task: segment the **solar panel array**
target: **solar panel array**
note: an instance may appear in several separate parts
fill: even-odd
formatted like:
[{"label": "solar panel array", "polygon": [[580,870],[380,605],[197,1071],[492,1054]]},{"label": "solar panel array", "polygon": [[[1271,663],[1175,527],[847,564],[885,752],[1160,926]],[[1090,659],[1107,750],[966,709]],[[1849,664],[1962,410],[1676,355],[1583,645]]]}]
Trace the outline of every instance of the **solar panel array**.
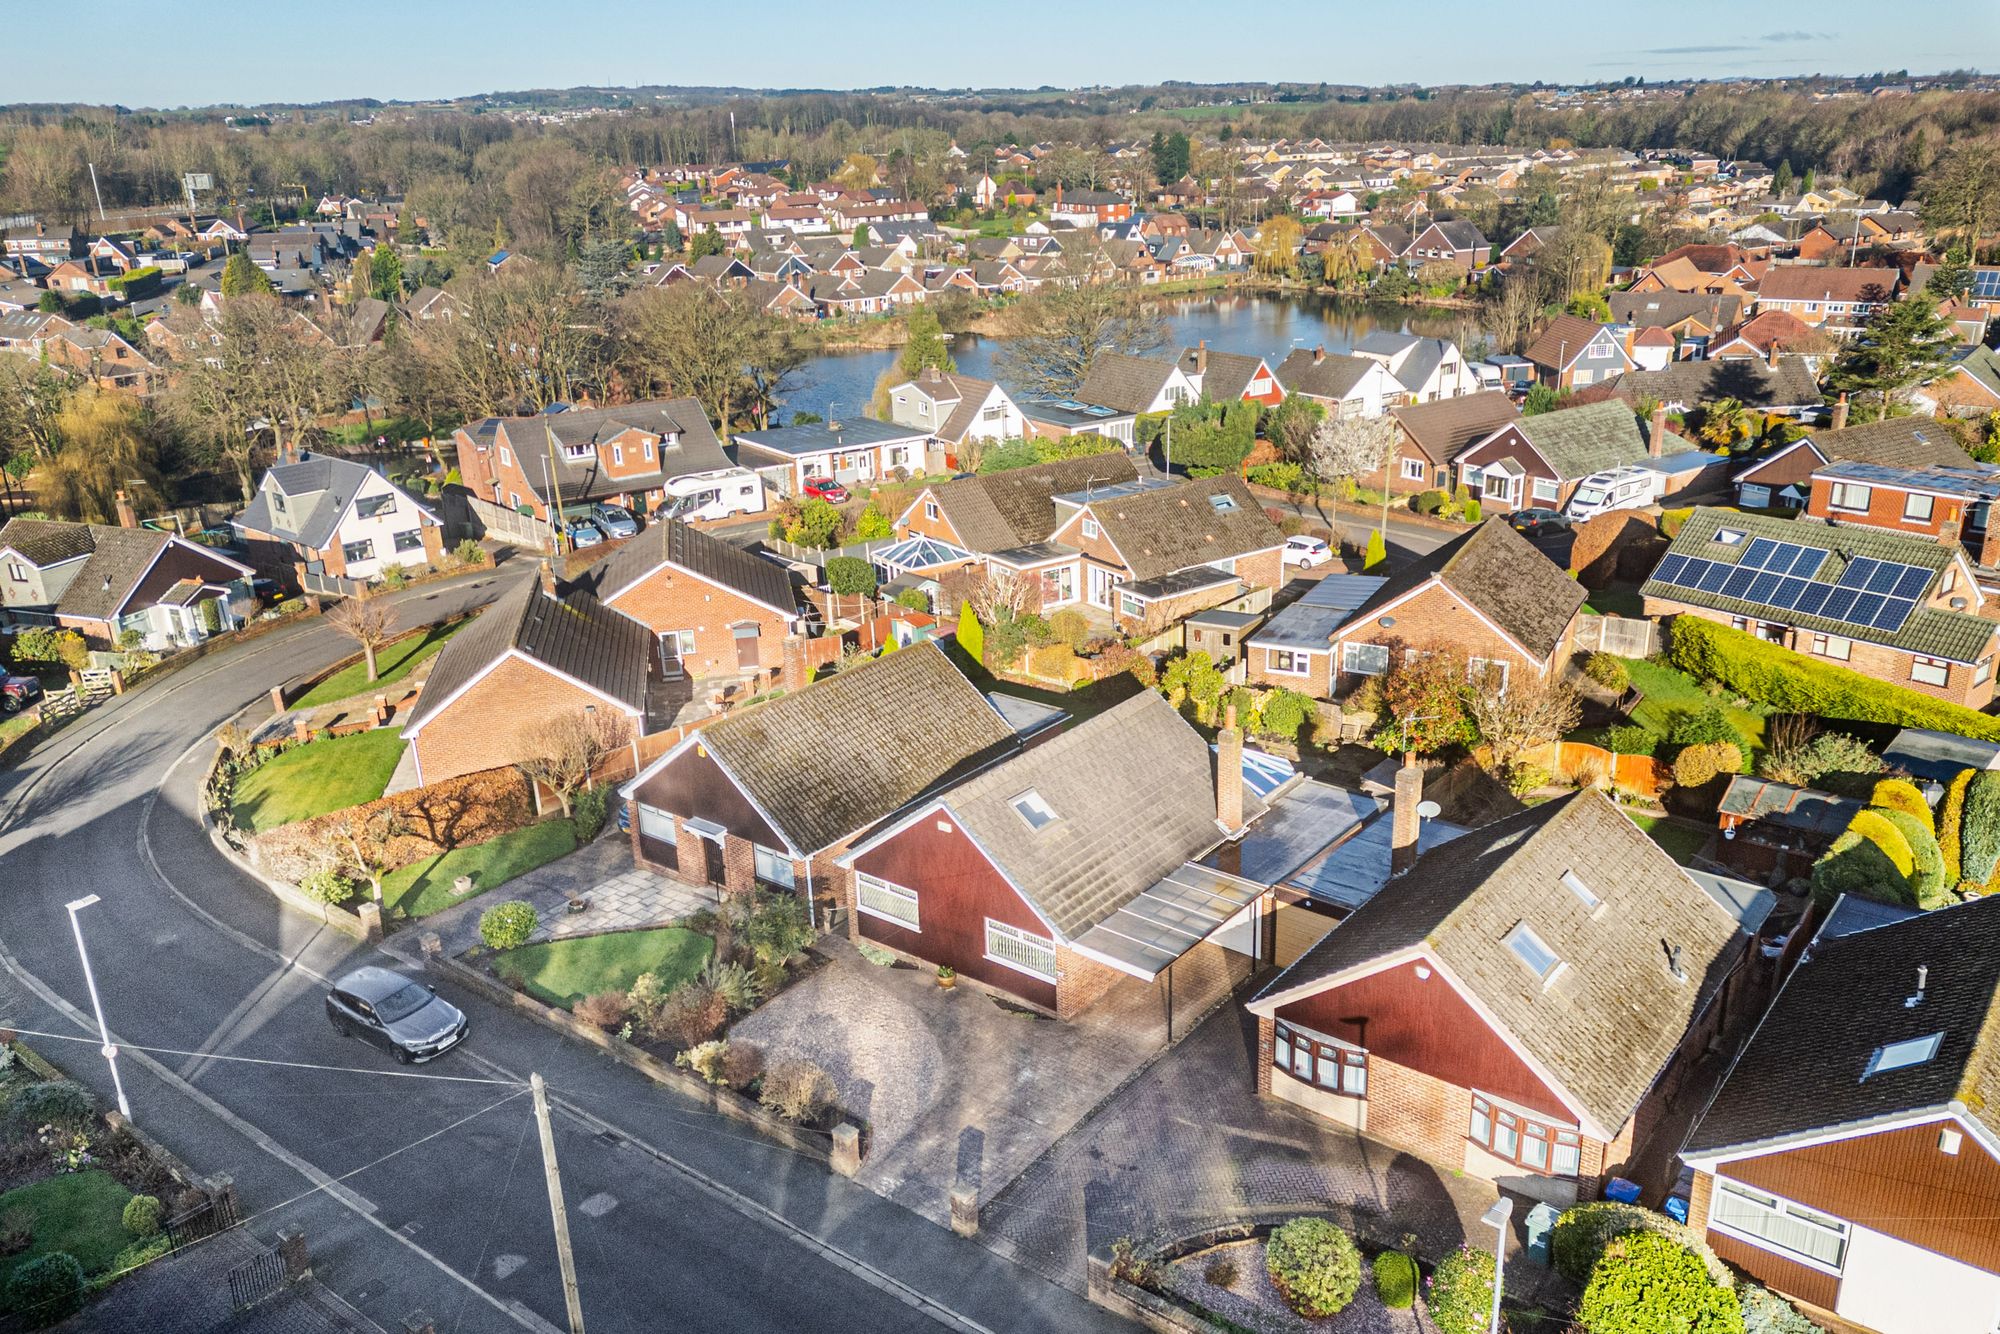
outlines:
[{"label": "solar panel array", "polygon": [[1692,591],[1751,601],[1775,608],[1893,634],[1899,631],[1915,609],[1934,572],[1923,568],[1863,557],[1850,561],[1837,583],[1816,582],[1813,578],[1825,562],[1826,551],[1760,538],[1751,541],[1737,564],[1675,554],[1664,557],[1653,577],[1660,582]]},{"label": "solar panel array", "polygon": [[1988,268],[1974,269],[1973,284],[1970,299],[1974,301],[2000,301],[2000,269]]}]

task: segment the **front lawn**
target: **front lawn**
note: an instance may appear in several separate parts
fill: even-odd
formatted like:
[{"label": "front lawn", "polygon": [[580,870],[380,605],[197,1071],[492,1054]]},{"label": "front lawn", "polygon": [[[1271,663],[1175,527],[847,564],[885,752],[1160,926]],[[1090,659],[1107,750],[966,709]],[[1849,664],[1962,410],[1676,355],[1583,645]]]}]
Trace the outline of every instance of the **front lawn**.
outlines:
[{"label": "front lawn", "polygon": [[1635,814],[1628,817],[1679,864],[1687,865],[1708,841],[1710,830],[1667,818]]},{"label": "front lawn", "polygon": [[577,840],[572,821],[558,818],[522,828],[478,844],[463,846],[391,872],[383,881],[384,908],[390,912],[400,910],[413,917],[422,917],[462,901],[450,892],[457,875],[471,874],[476,895],[576,850]]},{"label": "front lawn", "polygon": [[105,1170],[91,1169],[80,1172],[54,1176],[0,1195],[0,1217],[17,1208],[33,1215],[33,1239],[26,1250],[0,1259],[0,1292],[15,1269],[27,1260],[52,1252],[67,1252],[77,1259],[87,1276],[110,1270],[120,1253],[135,1240],[123,1227],[122,1210],[132,1194]]},{"label": "front lawn", "polygon": [[380,650],[377,655],[378,678],[372,683],[367,680],[365,660],[355,663],[320,682],[289,707],[295,711],[351,698],[403,680],[423,662],[438,652],[446,641],[469,621],[462,620],[450,626],[434,626],[423,633],[411,635]]},{"label": "front lawn", "polygon": [[671,927],[563,939],[525,946],[498,954],[493,960],[494,969],[503,980],[520,985],[526,992],[547,1003],[567,1008],[589,995],[608,990],[627,992],[642,973],[656,973],[666,993],[700,973],[713,949],[711,937],[680,928]]},{"label": "front lawn", "polygon": [[278,755],[238,781],[232,803],[236,827],[254,835],[303,819],[371,801],[382,796],[406,745],[398,730],[381,728],[366,732],[317,740]]},{"label": "front lawn", "polygon": [[1632,714],[1630,722],[1645,727],[1663,740],[1669,737],[1677,720],[1684,714],[1703,712],[1711,702],[1721,702],[1728,720],[1743,734],[1755,751],[1763,748],[1766,721],[1772,709],[1754,702],[1743,709],[1712,698],[1695,678],[1671,666],[1649,660],[1628,659],[1631,682],[1644,696]]}]

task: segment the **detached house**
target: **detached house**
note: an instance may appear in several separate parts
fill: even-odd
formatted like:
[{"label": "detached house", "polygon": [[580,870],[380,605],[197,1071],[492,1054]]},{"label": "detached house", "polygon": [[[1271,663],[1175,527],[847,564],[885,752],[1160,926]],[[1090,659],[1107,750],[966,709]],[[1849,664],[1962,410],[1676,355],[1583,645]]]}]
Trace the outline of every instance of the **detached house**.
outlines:
[{"label": "detached house", "polygon": [[1111,408],[1117,411],[1136,414],[1160,413],[1194,403],[1202,397],[1201,388],[1181,365],[1175,362],[1106,351],[1097,356],[1074,398],[1083,403]]},{"label": "detached house", "polygon": [[435,566],[443,557],[443,526],[437,515],[391,483],[377,470],[346,459],[307,454],[295,462],[276,465],[266,472],[251,503],[230,521],[259,570],[286,578],[300,562],[312,571],[368,583],[389,568]]},{"label": "detached house", "polygon": [[[1587,789],[1463,834],[1413,860],[1403,852],[1398,875],[1247,1003],[1259,1024],[1258,1091],[1417,1154],[1436,1166],[1561,1206],[1595,1198],[1610,1176],[1631,1174],[1656,1131],[1670,1130],[1666,1112],[1730,1009],[1757,999],[1763,972],[1747,948],[1773,905],[1771,894],[1734,880],[1683,870],[1604,796]],[[1415,848],[1414,810],[1396,844]]]},{"label": "detached house", "polygon": [[1561,508],[1582,480],[1597,472],[1638,463],[1653,453],[1671,452],[1669,445],[1687,446],[1662,432],[1649,442],[1630,407],[1618,399],[1521,417],[1463,451],[1455,462],[1458,480],[1490,509],[1510,510],[1532,507]]},{"label": "detached house", "polygon": [[11,624],[56,625],[76,630],[97,649],[112,650],[127,633],[138,634],[141,647],[158,652],[188,646],[237,627],[253,608],[249,586],[252,569],[214,550],[167,533],[135,526],[108,526],[15,517],[0,527],[0,609]]},{"label": "detached house", "polygon": [[1869,463],[1892,468],[1975,468],[1975,462],[1958,444],[1954,436],[1935,422],[1918,417],[1889,418],[1853,427],[1844,426],[1845,405],[1835,408],[1835,425],[1830,429],[1814,432],[1771,455],[1736,476],[1738,503],[1749,508],[1804,508],[1809,497],[1812,476],[1827,464],[1839,462]]},{"label": "detached house", "polygon": [[1489,391],[1394,408],[1391,413],[1400,429],[1396,455],[1386,478],[1381,468],[1358,479],[1361,485],[1378,490],[1385,488],[1396,494],[1410,494],[1435,489],[1443,490],[1451,488],[1451,462],[1470,445],[1485,439],[1521,417],[1517,408],[1505,392]]},{"label": "detached house", "polygon": [[546,521],[553,507],[563,510],[596,502],[615,503],[641,514],[663,503],[666,484],[674,478],[731,467],[702,407],[692,398],[682,398],[594,408],[573,408],[526,417],[490,418],[460,428],[453,434],[463,484],[477,497]]},{"label": "detached house", "polygon": [[1286,392],[1263,357],[1210,350],[1204,339],[1196,348],[1182,349],[1178,365],[1200,395],[1216,403],[1224,404],[1250,400],[1270,407],[1282,402]]},{"label": "detached house", "polygon": [[676,520],[657,520],[578,580],[605,606],[644,626],[655,642],[659,675],[668,680],[777,672],[783,665],[785,639],[799,628],[798,604],[786,569],[770,560]]},{"label": "detached house", "polygon": [[1841,267],[1828,268],[1799,265],[1774,266],[1763,278],[1756,295],[1757,312],[1785,311],[1806,325],[1845,336],[1856,332],[1881,304],[1893,299],[1901,279],[1901,271],[1895,268]]},{"label": "detached house", "polygon": [[1816,942],[1789,978],[1680,1153],[1694,1173],[1687,1222],[1723,1259],[1771,1288],[1845,1322],[1886,1334],[1989,1334],[2000,1311],[2000,1220],[1990,1202],[2000,1197],[2000,1069],[1991,1040],[2000,1016],[2000,902],[1988,897]]},{"label": "detached house", "polygon": [[927,469],[930,433],[927,429],[855,416],[835,421],[735,433],[733,446],[740,466],[759,472],[782,495],[800,495],[810,478],[829,478],[844,485],[866,484]]},{"label": "detached house", "polygon": [[1276,375],[1287,394],[1300,394],[1321,404],[1329,415],[1339,418],[1367,418],[1379,416],[1389,408],[1403,400],[1399,385],[1381,362],[1365,357],[1328,354],[1321,345],[1310,349],[1294,349],[1277,368]]},{"label": "detached house", "polygon": [[1581,317],[1564,314],[1553,319],[1528,346],[1524,355],[1534,368],[1538,382],[1560,389],[1577,388],[1604,381],[1638,368],[1616,329]]},{"label": "detached house", "polygon": [[1401,257],[1408,267],[1414,269],[1433,261],[1447,262],[1467,273],[1486,264],[1492,252],[1492,245],[1477,226],[1467,221],[1431,222],[1417,234]]},{"label": "detached house", "polygon": [[[1060,525],[1097,494],[1138,481],[1134,460],[1121,450],[936,482],[923,489],[895,520],[898,538],[932,538],[973,555],[1026,556],[1020,550],[1044,542]],[[1052,596],[1045,590],[1045,600],[1053,604],[1073,600],[1073,591],[1068,597]]]},{"label": "detached house", "polygon": [[1480,383],[1455,344],[1450,341],[1378,329],[1363,339],[1354,349],[1357,355],[1380,362],[1395,381],[1406,402],[1414,404],[1435,402],[1477,392]]},{"label": "detached house", "polygon": [[923,431],[951,451],[969,439],[988,441],[1026,437],[1028,433],[1025,418],[1009,394],[995,382],[928,367],[914,379],[890,387],[890,420],[900,426]]}]

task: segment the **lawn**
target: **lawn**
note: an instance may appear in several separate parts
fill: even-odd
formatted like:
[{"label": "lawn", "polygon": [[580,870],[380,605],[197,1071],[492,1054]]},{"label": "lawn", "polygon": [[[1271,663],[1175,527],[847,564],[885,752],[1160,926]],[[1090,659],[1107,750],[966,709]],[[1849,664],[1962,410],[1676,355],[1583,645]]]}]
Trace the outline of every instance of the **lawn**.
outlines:
[{"label": "lawn", "polygon": [[1643,602],[1636,585],[1626,585],[1614,584],[1604,589],[1591,592],[1586,599],[1584,610],[1595,615],[1644,618]]},{"label": "lawn", "polygon": [[0,1258],[0,1291],[16,1267],[30,1258],[61,1250],[75,1256],[88,1276],[108,1270],[123,1249],[134,1241],[122,1225],[122,1209],[132,1195],[105,1170],[92,1169],[53,1177],[0,1194],[0,1216],[16,1208],[25,1209],[34,1216],[33,1239],[26,1251]]},{"label": "lawn", "polygon": [[428,915],[460,901],[450,890],[457,875],[472,875],[476,895],[576,850],[575,828],[570,820],[558,818],[532,825],[481,843],[460,847],[396,870],[383,879],[384,909],[401,910],[414,918]]},{"label": "lawn", "polygon": [[505,951],[494,958],[495,969],[503,979],[521,985],[528,993],[545,1002],[567,1008],[588,995],[608,990],[627,991],[642,973],[655,972],[669,991],[702,971],[714,947],[710,937],[680,928],[671,927],[651,930],[612,933],[552,941]]},{"label": "lawn", "polygon": [[1687,865],[1706,843],[1711,830],[1661,817],[1634,814],[1630,816],[1634,823],[1677,862],[1683,865]]},{"label": "lawn", "polygon": [[289,707],[295,711],[347,699],[402,680],[424,661],[436,654],[446,641],[469,621],[462,620],[450,626],[434,626],[423,633],[411,635],[379,651],[377,655],[378,678],[372,685],[367,678],[365,661],[355,663],[320,682]]},{"label": "lawn", "polygon": [[394,772],[405,745],[399,731],[383,728],[366,732],[314,741],[271,759],[237,783],[233,805],[236,827],[254,834],[322,814],[371,801],[381,796]]},{"label": "lawn", "polygon": [[[1644,695],[1630,719],[1665,740],[1680,716],[1687,713],[1700,713],[1712,700],[1694,678],[1670,666],[1646,660],[1627,659],[1631,681]],[[1724,703],[1724,711],[1730,721],[1749,741],[1753,749],[1763,749],[1766,719],[1771,711],[1767,706],[1754,703],[1745,709]]]},{"label": "lawn", "polygon": [[0,752],[6,751],[10,745],[36,731],[37,721],[35,716],[24,714],[0,716]]}]

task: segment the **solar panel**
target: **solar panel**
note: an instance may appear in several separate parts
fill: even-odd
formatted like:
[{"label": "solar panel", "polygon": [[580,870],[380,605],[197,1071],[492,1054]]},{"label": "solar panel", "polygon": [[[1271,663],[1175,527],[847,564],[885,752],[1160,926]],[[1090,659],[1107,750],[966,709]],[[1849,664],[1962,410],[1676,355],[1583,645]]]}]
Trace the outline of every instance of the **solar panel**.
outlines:
[{"label": "solar panel", "polygon": [[1919,598],[1930,580],[1930,572],[1919,568],[1905,568],[1899,579],[1894,590],[1895,597],[1906,599]]},{"label": "solar panel", "polygon": [[1875,617],[1883,607],[1885,601],[1880,594],[1860,591],[1855,598],[1852,608],[1841,618],[1858,625],[1872,625]]},{"label": "solar panel", "polygon": [[1800,596],[1808,586],[1806,581],[1790,576],[1783,576],[1778,578],[1778,585],[1768,600],[1772,605],[1786,609],[1795,609]]},{"label": "solar panel", "polygon": [[1884,564],[1877,567],[1866,584],[1868,592],[1886,594],[1893,592],[1903,572],[1903,567]]},{"label": "solar panel", "polygon": [[1829,584],[1809,582],[1800,593],[1793,608],[1804,615],[1819,615],[1829,596],[1834,590]]},{"label": "solar panel", "polygon": [[1765,571],[1757,574],[1751,582],[1747,596],[1750,600],[1762,603],[1769,603],[1781,580],[1781,576]]},{"label": "solar panel", "polygon": [[1827,555],[1826,551],[1810,548],[1801,548],[1790,573],[1800,578],[1811,579],[1819,570],[1824,563]]},{"label": "solar panel", "polygon": [[1916,603],[1910,599],[1896,598],[1885,598],[1883,608],[1877,613],[1872,622],[1875,627],[1893,633],[1899,631],[1903,624],[1914,611]]},{"label": "solar panel", "polygon": [[1838,582],[1839,586],[1845,588],[1864,588],[1869,578],[1875,573],[1878,563],[1871,558],[1858,557],[1849,562]]},{"label": "solar panel", "polygon": [[1729,572],[1723,585],[1723,595],[1734,598],[1743,598],[1760,572],[1738,568]]},{"label": "solar panel", "polygon": [[1835,588],[1830,591],[1821,613],[1829,619],[1840,620],[1847,620],[1859,592],[1850,588]]},{"label": "solar panel", "polygon": [[1720,591],[1726,578],[1735,571],[1733,567],[1718,563],[1710,563],[1709,568],[1700,574],[1698,587],[1701,591],[1713,593]]},{"label": "solar panel", "polygon": [[1662,559],[1654,577],[1662,582],[1672,584],[1677,582],[1682,570],[1689,562],[1686,556],[1669,554]]},{"label": "solar panel", "polygon": [[1993,301],[2000,300],[2000,269],[1983,268],[1974,270],[1971,296],[1974,301]]},{"label": "solar panel", "polygon": [[1780,543],[1764,538],[1756,538],[1749,544],[1740,562],[1742,566],[1750,568],[1767,568],[1772,557],[1781,551]]}]

